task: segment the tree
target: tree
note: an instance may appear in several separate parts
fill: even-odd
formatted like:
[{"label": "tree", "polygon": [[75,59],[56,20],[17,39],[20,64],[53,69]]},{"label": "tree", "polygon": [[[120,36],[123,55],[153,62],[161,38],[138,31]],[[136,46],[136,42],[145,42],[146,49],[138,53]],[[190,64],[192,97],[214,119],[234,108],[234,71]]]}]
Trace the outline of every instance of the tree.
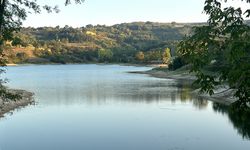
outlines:
[{"label": "tree", "polygon": [[[37,3],[33,0],[0,0],[0,66],[3,66],[2,67],[6,65],[6,61],[4,60],[4,56],[3,51],[4,41],[13,39],[13,32],[15,32],[19,31],[20,27],[21,27],[22,23],[27,17],[28,12],[32,11],[35,13],[41,13],[41,9],[44,9],[48,11],[46,12],[53,12],[51,11],[59,12],[59,10],[57,6],[51,7],[53,6],[46,5],[42,6]],[[2,79],[0,79],[0,97],[13,99],[14,97],[18,97],[18,96],[8,93],[5,86],[3,85],[6,81]],[[71,4],[71,0],[65,0],[65,5]],[[77,3],[81,3],[85,0],[73,0]],[[0,74],[4,72],[3,68],[0,69]]]},{"label": "tree", "polygon": [[141,61],[143,61],[145,57],[143,52],[142,51],[138,51],[140,52],[137,52],[135,58],[136,56],[136,60]]},{"label": "tree", "polygon": [[[48,11],[46,12],[53,12],[51,11],[59,12],[59,10],[57,6],[51,7],[53,6],[46,5],[42,6],[36,3],[36,1],[30,0],[0,0],[0,38],[1,42],[0,44],[2,44],[3,40],[7,40],[12,39],[12,35],[13,31],[18,31],[20,28],[22,24],[22,20],[23,21],[27,18],[27,14],[29,11],[33,11],[35,13],[41,13],[41,9],[43,8],[44,9]],[[66,0],[65,3],[65,5],[67,5],[71,3],[71,0]],[[84,1],[85,0],[73,0],[77,3],[80,3]]]},{"label": "tree", "polygon": [[163,53],[162,56],[162,62],[165,64],[169,64],[171,57],[171,52],[170,48],[166,48]]},{"label": "tree", "polygon": [[18,53],[17,52],[16,56],[20,62],[23,62],[27,60],[28,59],[28,55],[26,53],[22,52]]},{"label": "tree", "polygon": [[178,56],[174,58],[173,61],[169,64],[168,68],[170,69],[168,70],[176,70],[186,65],[186,63],[184,59],[182,57]]},{"label": "tree", "polygon": [[[196,83],[201,86],[201,92],[206,92],[213,95],[215,86],[227,83],[229,87],[237,91],[233,94],[239,99],[236,103],[239,109],[247,106],[250,101],[250,32],[250,28],[243,19],[243,17],[249,18],[250,14],[250,9],[246,10],[245,12],[240,8],[229,7],[223,8],[220,0],[206,0],[205,2],[204,11],[209,17],[207,25],[196,27],[192,36],[189,37],[179,44],[179,51],[188,61],[192,65],[191,72],[195,73],[197,77]],[[245,0],[241,3],[250,3],[250,0]]]},{"label": "tree", "polygon": [[109,49],[99,49],[98,52],[98,58],[100,62],[111,61],[111,60],[113,56],[113,52]]}]

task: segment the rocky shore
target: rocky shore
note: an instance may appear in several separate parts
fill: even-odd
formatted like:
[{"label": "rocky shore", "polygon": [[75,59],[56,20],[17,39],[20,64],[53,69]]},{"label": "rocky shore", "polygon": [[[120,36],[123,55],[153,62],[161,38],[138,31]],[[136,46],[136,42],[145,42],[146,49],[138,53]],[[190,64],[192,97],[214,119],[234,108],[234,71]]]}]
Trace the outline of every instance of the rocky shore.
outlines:
[{"label": "rocky shore", "polygon": [[4,101],[1,97],[0,100],[0,117],[1,117],[6,113],[10,112],[18,108],[20,108],[31,104],[34,103],[33,95],[34,95],[33,93],[25,91],[26,90],[10,90],[10,92],[18,94],[23,98],[20,99],[15,101],[13,100]]}]

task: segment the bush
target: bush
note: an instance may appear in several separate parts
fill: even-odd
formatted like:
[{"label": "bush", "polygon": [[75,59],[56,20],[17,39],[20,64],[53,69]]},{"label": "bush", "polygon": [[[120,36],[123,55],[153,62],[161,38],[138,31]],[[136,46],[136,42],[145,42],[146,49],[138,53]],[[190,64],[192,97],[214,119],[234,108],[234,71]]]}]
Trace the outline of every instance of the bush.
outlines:
[{"label": "bush", "polygon": [[186,65],[187,64],[182,57],[176,57],[169,65],[169,70],[175,70],[180,68]]},{"label": "bush", "polygon": [[19,62],[23,62],[27,60],[29,57],[26,53],[22,52],[18,53],[17,52],[16,56]]}]

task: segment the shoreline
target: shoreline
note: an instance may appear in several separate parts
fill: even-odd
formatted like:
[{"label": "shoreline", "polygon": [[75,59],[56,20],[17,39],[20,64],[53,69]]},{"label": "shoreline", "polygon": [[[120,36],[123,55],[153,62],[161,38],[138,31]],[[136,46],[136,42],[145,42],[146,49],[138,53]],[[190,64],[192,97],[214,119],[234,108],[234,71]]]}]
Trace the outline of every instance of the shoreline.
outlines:
[{"label": "shoreline", "polygon": [[153,64],[137,63],[104,63],[94,62],[78,63],[54,63],[50,62],[52,63],[15,63],[17,64],[12,63],[6,64],[7,67],[12,66],[18,66],[33,65],[82,65],[87,64],[85,65],[89,64],[102,65],[118,65],[125,66],[146,67],[164,67],[167,65],[161,64]]},{"label": "shoreline", "polygon": [[197,80],[195,76],[190,74],[187,72],[182,72],[184,71],[180,72],[170,71],[166,72],[161,70],[150,69],[152,70],[142,71],[131,71],[127,73],[141,74],[145,74],[153,77],[167,79],[172,79],[180,81],[187,81],[189,82]]},{"label": "shoreline", "polygon": [[13,93],[19,94],[23,97],[21,99],[14,101],[15,100],[3,101],[0,97],[0,117],[4,117],[5,115],[6,114],[11,112],[19,108],[21,108],[29,105],[34,103],[33,93],[23,90],[10,89],[9,91]]},{"label": "shoreline", "polygon": [[6,64],[6,66],[17,66],[19,64],[9,63],[11,64]]},{"label": "shoreline", "polygon": [[[236,99],[233,95],[234,91],[233,89],[228,89],[230,88],[225,85],[221,85],[223,86],[216,87],[215,91],[214,89],[214,93],[211,97],[209,94],[204,94],[200,93],[198,89],[192,91],[191,94],[193,94],[196,96],[207,99],[207,100],[223,104],[228,105],[230,105],[236,101]],[[132,71],[127,73],[141,74],[145,74],[156,78],[169,79],[171,79],[182,82],[185,81],[190,83],[190,87],[192,83],[192,82],[196,80],[196,78],[194,75],[187,73],[189,72],[182,71],[178,72],[174,71],[170,71],[166,72],[165,71],[152,69],[153,70],[143,71]]]}]

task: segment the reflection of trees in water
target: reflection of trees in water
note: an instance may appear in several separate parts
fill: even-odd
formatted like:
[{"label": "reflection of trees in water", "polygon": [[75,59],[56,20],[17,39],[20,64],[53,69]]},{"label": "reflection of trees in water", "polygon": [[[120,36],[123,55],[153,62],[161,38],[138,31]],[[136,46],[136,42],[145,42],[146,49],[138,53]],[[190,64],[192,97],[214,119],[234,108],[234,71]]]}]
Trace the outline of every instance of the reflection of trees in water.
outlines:
[{"label": "reflection of trees in water", "polygon": [[197,108],[199,109],[203,109],[207,108],[208,104],[208,101],[204,99],[198,97],[192,100],[193,101],[193,105]]},{"label": "reflection of trees in water", "polygon": [[250,141],[250,108],[246,109],[240,110],[232,106],[227,106],[222,104],[216,103],[213,104],[213,109],[217,112],[219,112],[223,114],[227,114],[230,120],[234,127],[238,132],[244,139],[249,139]]},{"label": "reflection of trees in water", "polygon": [[203,109],[207,107],[208,103],[208,101],[196,96],[195,97],[193,93],[192,95],[192,89],[190,85],[190,82],[175,82],[171,81],[169,82],[160,82],[144,83],[139,85],[131,86],[131,83],[127,85],[129,85],[129,87],[125,88],[125,92],[124,90],[124,86],[120,86],[116,88],[116,92],[115,97],[121,99],[128,101],[135,102],[149,103],[163,101],[170,101],[173,103],[179,101],[183,103],[192,103],[194,107],[198,108],[199,109]]},{"label": "reflection of trees in water", "polygon": [[129,81],[113,82],[113,80],[109,81],[94,82],[85,86],[81,86],[81,88],[76,88],[65,86],[59,86],[47,92],[51,92],[44,95],[43,99],[47,99],[46,104],[50,103],[59,104],[70,104],[82,102],[90,104],[97,104],[99,105],[114,101],[115,102],[142,103],[146,103],[148,104],[153,103],[166,102],[168,101],[172,103],[180,102],[183,103],[192,103],[194,107],[199,109],[203,109],[207,107],[208,103],[207,101],[199,98],[192,95],[192,90],[189,83],[185,82],[177,82],[173,80],[168,80],[164,81],[160,80],[144,81],[146,80],[133,81]]},{"label": "reflection of trees in water", "polygon": [[[177,93],[173,93],[172,96],[172,97],[176,96],[179,97],[181,102],[192,102],[195,107],[199,109],[205,109],[208,105],[208,101],[200,97],[196,96],[193,93],[192,95],[192,90],[193,90],[191,86],[190,87],[190,82],[182,82],[177,85],[178,89]],[[176,99],[175,97],[174,99]]]}]

